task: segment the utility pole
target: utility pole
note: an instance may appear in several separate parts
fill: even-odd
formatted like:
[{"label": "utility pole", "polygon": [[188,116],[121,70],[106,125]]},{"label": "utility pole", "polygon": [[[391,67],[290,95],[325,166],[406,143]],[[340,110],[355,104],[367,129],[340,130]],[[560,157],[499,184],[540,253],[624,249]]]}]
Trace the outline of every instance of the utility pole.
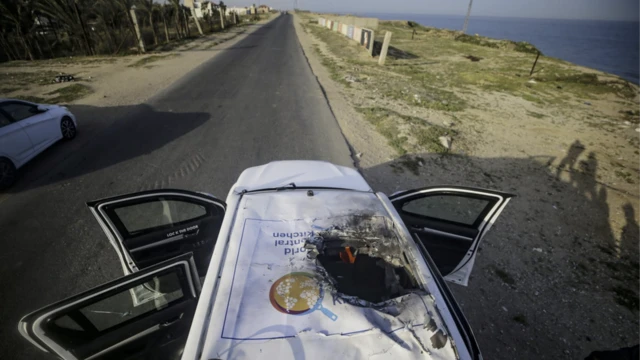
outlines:
[{"label": "utility pole", "polygon": [[144,44],[139,27],[137,20],[136,11],[136,7],[137,6],[133,5],[130,10],[130,13],[131,17],[134,27],[138,41],[138,46],[141,53],[145,53],[145,49]]},{"label": "utility pole", "polygon": [[468,10],[464,23],[462,31],[463,34],[466,33],[468,25],[468,21],[471,13],[472,5],[473,0],[470,0]]}]

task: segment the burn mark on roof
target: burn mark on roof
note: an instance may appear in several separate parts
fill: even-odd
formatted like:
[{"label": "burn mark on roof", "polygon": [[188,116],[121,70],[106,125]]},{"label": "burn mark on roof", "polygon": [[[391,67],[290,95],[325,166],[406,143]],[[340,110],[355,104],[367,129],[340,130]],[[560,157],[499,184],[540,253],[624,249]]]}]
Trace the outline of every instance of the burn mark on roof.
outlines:
[{"label": "burn mark on roof", "polygon": [[339,298],[352,305],[384,307],[387,301],[415,291],[421,291],[415,278],[407,263],[398,239],[394,231],[390,230],[386,218],[367,214],[360,214],[342,218],[343,223],[334,225],[317,233],[314,237],[307,239],[305,246],[308,252],[308,258],[316,261],[317,272],[321,277],[323,282],[330,285]]}]

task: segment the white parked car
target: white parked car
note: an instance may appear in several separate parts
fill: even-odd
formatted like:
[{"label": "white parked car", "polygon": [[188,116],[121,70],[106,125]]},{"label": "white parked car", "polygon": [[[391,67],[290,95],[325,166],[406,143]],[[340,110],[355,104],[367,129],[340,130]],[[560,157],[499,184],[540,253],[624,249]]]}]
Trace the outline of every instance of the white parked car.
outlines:
[{"label": "white parked car", "polygon": [[55,105],[38,104],[20,100],[0,99],[0,189],[12,184],[15,179],[17,169],[25,164],[34,157],[61,139],[73,139],[77,132],[77,125],[75,117],[66,107]]},{"label": "white parked car", "polygon": [[126,276],[25,316],[18,325],[21,334],[39,348],[65,359],[357,359],[373,357],[389,359],[478,359],[482,358],[470,327],[444,281],[466,285],[482,239],[513,195],[500,192],[454,186],[440,186],[400,192],[390,197],[373,191],[357,171],[321,161],[280,161],[244,170],[224,202],[208,194],[179,190],[152,190],[87,203],[118,255]]}]

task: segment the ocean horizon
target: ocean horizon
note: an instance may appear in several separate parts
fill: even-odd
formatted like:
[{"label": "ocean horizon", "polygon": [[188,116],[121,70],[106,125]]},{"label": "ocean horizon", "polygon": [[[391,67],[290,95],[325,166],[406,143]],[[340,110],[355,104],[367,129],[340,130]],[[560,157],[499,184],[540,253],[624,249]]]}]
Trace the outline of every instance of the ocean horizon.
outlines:
[{"label": "ocean horizon", "polygon": [[[634,21],[567,19],[548,19],[515,17],[475,16],[471,15],[466,34],[476,34],[490,38],[529,42],[538,48],[544,55],[557,58],[580,65],[616,75],[636,84],[640,84],[640,22]],[[465,16],[451,15],[351,12],[352,15],[374,17],[384,20],[402,20],[413,21],[425,26],[461,31]]]}]

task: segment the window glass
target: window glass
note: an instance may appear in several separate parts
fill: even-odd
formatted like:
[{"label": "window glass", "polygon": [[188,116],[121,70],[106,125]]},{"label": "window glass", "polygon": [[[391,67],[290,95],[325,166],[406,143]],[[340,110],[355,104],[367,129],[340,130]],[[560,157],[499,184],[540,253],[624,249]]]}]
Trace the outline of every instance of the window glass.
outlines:
[{"label": "window glass", "polygon": [[403,205],[402,210],[408,213],[438,219],[459,223],[467,225],[472,225],[481,214],[485,208],[489,204],[489,200],[467,197],[456,195],[435,195],[433,196],[423,197],[408,202]]},{"label": "window glass", "polygon": [[0,113],[0,128],[4,126],[10,125],[11,123],[11,122],[4,114]]},{"label": "window glass", "polygon": [[10,104],[5,104],[1,106],[3,110],[11,116],[15,121],[19,121],[34,115],[37,111],[35,106],[21,103],[8,103]]},{"label": "window glass", "polygon": [[130,320],[155,311],[163,309],[171,303],[184,297],[177,272],[172,272],[154,277],[151,281],[157,291],[147,290],[151,294],[145,297],[144,301],[134,301],[130,290],[128,289],[80,309],[80,313],[83,315],[101,332]]},{"label": "window glass", "polygon": [[207,214],[205,206],[198,204],[175,200],[156,200],[148,202],[113,209],[115,213],[130,234],[139,231],[167,225],[175,224],[190,220],[194,220]]},{"label": "window glass", "polygon": [[55,320],[55,324],[59,327],[65,329],[77,331],[83,331],[82,327],[68,315],[65,315]]}]

